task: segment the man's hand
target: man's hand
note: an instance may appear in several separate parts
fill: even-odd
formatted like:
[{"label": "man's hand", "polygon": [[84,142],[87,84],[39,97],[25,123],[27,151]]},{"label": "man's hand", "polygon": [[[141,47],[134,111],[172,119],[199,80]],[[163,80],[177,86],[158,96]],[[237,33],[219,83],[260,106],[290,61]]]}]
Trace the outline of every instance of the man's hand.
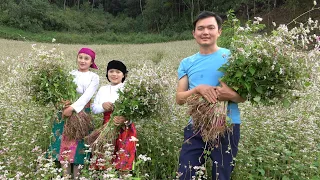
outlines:
[{"label": "man's hand", "polygon": [[104,102],[102,105],[103,109],[108,112],[111,111],[113,111],[113,104],[110,102]]},{"label": "man's hand", "polygon": [[216,91],[218,100],[221,101],[232,101],[237,103],[240,102],[244,102],[245,100],[238,94],[225,83],[221,81],[219,81],[221,85],[221,87],[216,87]]},{"label": "man's hand", "polygon": [[212,103],[216,103],[217,101],[218,95],[216,89],[217,87],[206,85],[200,85],[196,87],[196,91],[203,97],[208,101]]},{"label": "man's hand", "polygon": [[121,116],[115,116],[113,120],[115,125],[118,126],[122,125],[122,123],[123,125],[126,120],[125,117]]}]

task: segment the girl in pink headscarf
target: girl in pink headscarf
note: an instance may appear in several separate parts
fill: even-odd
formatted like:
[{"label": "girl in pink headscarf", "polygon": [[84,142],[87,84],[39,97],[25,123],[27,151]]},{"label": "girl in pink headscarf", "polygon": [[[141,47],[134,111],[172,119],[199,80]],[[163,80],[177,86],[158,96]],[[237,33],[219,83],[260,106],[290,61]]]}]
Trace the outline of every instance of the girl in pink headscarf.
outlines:
[{"label": "girl in pink headscarf", "polygon": [[79,178],[80,173],[80,169],[79,165],[83,165],[85,158],[89,158],[89,154],[85,152],[84,140],[69,140],[64,134],[64,130],[65,120],[61,117],[70,117],[74,111],[75,112],[78,113],[83,110],[87,113],[91,112],[90,111],[90,103],[91,99],[98,88],[99,84],[99,76],[95,73],[89,70],[91,68],[98,69],[95,63],[95,52],[88,48],[82,48],[78,53],[77,57],[77,61],[78,69],[71,72],[72,75],[74,75],[74,82],[78,85],[76,90],[81,96],[75,102],[63,110],[64,111],[59,112],[53,126],[51,143],[49,149],[49,153],[52,158],[56,161],[59,166],[61,165],[64,171],[64,175],[71,175],[75,179]]}]

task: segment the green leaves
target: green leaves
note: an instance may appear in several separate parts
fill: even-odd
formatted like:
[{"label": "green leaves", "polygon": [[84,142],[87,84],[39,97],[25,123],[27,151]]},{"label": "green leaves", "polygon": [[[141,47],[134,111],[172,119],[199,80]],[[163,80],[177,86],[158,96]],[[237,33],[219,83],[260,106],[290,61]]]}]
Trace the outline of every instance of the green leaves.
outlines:
[{"label": "green leaves", "polygon": [[252,65],[251,67],[250,65],[249,70],[252,76],[253,75],[254,75],[256,70],[255,69]]},{"label": "green leaves", "polygon": [[260,102],[261,98],[260,96],[257,96],[252,99],[256,102]]},{"label": "green leaves", "polygon": [[237,71],[235,75],[235,77],[242,77],[243,76],[243,72],[239,71]]},{"label": "green leaves", "polygon": [[262,88],[263,87],[260,86],[256,87],[256,91],[261,94],[263,94],[264,93]]},{"label": "green leaves", "polygon": [[282,178],[282,180],[290,180],[290,178],[284,175]]},{"label": "green leaves", "polygon": [[[265,34],[255,34],[260,30],[261,30],[265,27],[259,23],[260,18],[256,18],[255,22],[250,21],[243,27],[236,23],[233,24],[235,32],[230,45],[231,55],[227,63],[218,69],[225,74],[224,75],[221,80],[231,87],[238,92],[237,93],[252,103],[261,103],[266,105],[271,104],[276,100],[281,103],[283,99],[292,96],[291,90],[303,88],[300,84],[302,84],[306,87],[311,86],[310,82],[305,80],[309,76],[304,73],[309,71],[306,68],[306,62],[300,59],[300,49],[292,45],[294,38],[285,34],[281,28],[274,31],[271,35]],[[233,18],[227,21],[236,22],[240,21],[233,16],[228,16]],[[288,105],[290,103],[284,103],[284,105]]]},{"label": "green leaves", "polygon": [[63,100],[68,100],[72,102],[76,99],[77,95],[76,89],[77,85],[73,81],[73,77],[63,65],[61,56],[55,56],[54,53],[50,54],[51,53],[42,53],[41,56],[37,56],[32,59],[36,63],[27,70],[30,74],[30,82],[26,84],[30,87],[30,94],[33,100],[43,106],[52,105],[59,109],[58,104]]},{"label": "green leaves", "polygon": [[265,174],[265,173],[264,169],[260,169],[262,168],[258,169],[257,169],[261,174],[263,177]]},{"label": "green leaves", "polygon": [[309,87],[311,84],[312,86],[312,83],[308,81],[304,83],[304,86]]},{"label": "green leaves", "polygon": [[288,108],[291,104],[291,103],[288,99],[284,99],[282,102],[284,107]]},{"label": "green leaves", "polygon": [[138,121],[145,118],[155,117],[159,115],[162,108],[161,105],[164,105],[164,103],[158,103],[163,101],[163,94],[164,88],[163,81],[159,80],[161,78],[156,71],[151,67],[144,66],[140,69],[133,69],[130,71],[132,74],[126,81],[123,91],[118,91],[119,96],[118,100],[114,104],[114,111],[112,116],[123,116],[127,119],[131,121]]}]

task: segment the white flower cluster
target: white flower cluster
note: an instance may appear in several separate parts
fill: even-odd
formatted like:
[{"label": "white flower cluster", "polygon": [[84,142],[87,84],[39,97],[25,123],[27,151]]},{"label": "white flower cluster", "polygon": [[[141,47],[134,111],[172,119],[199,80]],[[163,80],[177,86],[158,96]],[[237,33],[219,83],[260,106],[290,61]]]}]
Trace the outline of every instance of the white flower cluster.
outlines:
[{"label": "white flower cluster", "polygon": [[144,162],[149,161],[152,159],[146,155],[144,155],[140,154],[138,157],[138,159],[140,159],[144,161]]},{"label": "white flower cluster", "polygon": [[[301,72],[309,72],[312,68],[307,64],[314,59],[310,54],[319,53],[319,42],[317,42],[317,36],[312,32],[319,31],[320,27],[317,20],[308,19],[307,23],[300,23],[300,25],[289,30],[287,25],[282,24],[270,34],[266,34],[256,35],[257,30],[265,28],[259,24],[263,19],[259,17],[255,17],[255,21],[252,23],[248,22],[244,27],[240,26],[236,27],[237,31],[231,45],[232,56],[229,59],[228,66],[224,72],[227,77],[223,77],[226,83],[236,89],[241,96],[253,102],[268,102],[274,99],[282,99],[286,96],[288,91],[293,89],[302,88],[306,81],[308,81],[309,76]],[[308,51],[308,53],[301,53],[304,51]]]},{"label": "white flower cluster", "polygon": [[114,113],[125,116],[128,120],[135,121],[140,120],[147,117],[154,117],[160,114],[163,110],[163,106],[166,104],[164,100],[164,90],[166,85],[164,80],[160,77],[155,68],[144,64],[142,67],[136,68],[131,70],[124,87],[123,92],[124,93],[120,92],[119,98],[115,104],[115,109]]}]

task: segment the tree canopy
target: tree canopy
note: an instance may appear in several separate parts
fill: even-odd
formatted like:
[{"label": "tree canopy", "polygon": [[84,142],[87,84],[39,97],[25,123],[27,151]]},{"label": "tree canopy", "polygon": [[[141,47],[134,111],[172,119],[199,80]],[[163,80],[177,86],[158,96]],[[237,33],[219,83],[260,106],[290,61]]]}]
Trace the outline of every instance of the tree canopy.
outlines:
[{"label": "tree canopy", "polygon": [[296,8],[313,3],[302,0],[210,0],[49,0],[45,1],[41,0],[2,0],[0,3],[0,24],[33,32],[40,32],[44,30],[88,33],[97,33],[109,31],[114,33],[129,32],[140,32],[157,33],[164,32],[168,34],[173,33],[177,33],[189,30],[195,17],[200,11],[207,10],[216,12],[224,18],[228,10],[233,9],[238,17],[245,19],[249,19],[262,11],[269,11],[272,9],[285,4],[293,8]]}]

